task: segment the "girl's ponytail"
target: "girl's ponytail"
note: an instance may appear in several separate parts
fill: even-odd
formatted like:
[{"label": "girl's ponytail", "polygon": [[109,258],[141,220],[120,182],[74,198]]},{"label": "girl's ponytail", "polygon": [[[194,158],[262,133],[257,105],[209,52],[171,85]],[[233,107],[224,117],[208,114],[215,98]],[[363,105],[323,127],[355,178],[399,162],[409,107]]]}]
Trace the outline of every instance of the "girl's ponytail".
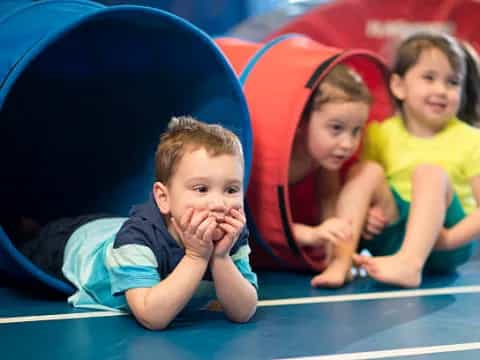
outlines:
[{"label": "girl's ponytail", "polygon": [[464,121],[471,125],[478,126],[480,125],[480,67],[479,56],[473,47],[467,43],[458,41],[464,53],[465,57],[466,69],[463,92],[462,96],[462,100],[458,114],[459,119]]}]

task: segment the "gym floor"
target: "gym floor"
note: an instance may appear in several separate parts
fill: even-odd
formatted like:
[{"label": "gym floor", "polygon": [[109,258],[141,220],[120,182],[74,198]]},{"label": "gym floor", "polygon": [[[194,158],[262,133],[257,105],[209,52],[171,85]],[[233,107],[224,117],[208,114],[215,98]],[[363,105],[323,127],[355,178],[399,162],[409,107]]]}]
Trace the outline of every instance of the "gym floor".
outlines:
[{"label": "gym floor", "polygon": [[260,300],[256,315],[248,324],[234,324],[225,319],[222,313],[202,310],[181,316],[165,331],[146,331],[130,317],[120,313],[76,310],[62,300],[41,298],[25,292],[4,287],[0,288],[0,343],[2,360],[47,359],[124,359],[135,360],[158,359],[319,359],[416,359],[480,359],[480,313],[477,308],[480,301],[480,257],[478,253],[471,261],[460,268],[457,273],[445,276],[426,276],[420,289],[409,290],[387,287],[366,278],[358,278],[341,290],[311,289],[309,283],[310,275],[287,273],[259,273]]}]

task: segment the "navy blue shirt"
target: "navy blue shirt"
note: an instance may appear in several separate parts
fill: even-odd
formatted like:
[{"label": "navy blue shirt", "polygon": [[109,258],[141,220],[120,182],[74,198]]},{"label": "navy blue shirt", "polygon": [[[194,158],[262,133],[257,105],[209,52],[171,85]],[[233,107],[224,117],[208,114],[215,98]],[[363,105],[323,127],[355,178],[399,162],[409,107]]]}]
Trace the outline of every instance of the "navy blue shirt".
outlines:
[{"label": "navy blue shirt", "polygon": [[[147,246],[154,254],[158,264],[157,270],[161,278],[168,276],[178,264],[185,254],[185,249],[180,247],[168,230],[163,217],[154,199],[152,194],[147,202],[143,204],[134,206],[130,212],[129,218],[123,225],[118,233],[114,242],[113,248],[116,249],[126,245],[138,245]],[[233,246],[230,252],[231,256],[235,254],[244,246],[248,246],[249,231],[245,225],[236,243]],[[204,276],[205,281],[211,279],[209,269]]]},{"label": "navy blue shirt", "polygon": [[[172,272],[185,254],[184,248],[179,245],[168,231],[164,219],[151,195],[146,203],[133,207],[129,218],[111,218],[95,220],[82,226],[70,237],[65,250],[64,274],[79,290],[69,298],[69,302],[77,307],[104,309],[128,309],[124,291],[129,289],[153,287]],[[248,231],[245,226],[230,253],[230,257],[244,278],[257,288],[257,278],[250,266],[249,260]],[[209,269],[207,270],[188,307],[196,308],[204,305],[215,297],[215,292]]]}]

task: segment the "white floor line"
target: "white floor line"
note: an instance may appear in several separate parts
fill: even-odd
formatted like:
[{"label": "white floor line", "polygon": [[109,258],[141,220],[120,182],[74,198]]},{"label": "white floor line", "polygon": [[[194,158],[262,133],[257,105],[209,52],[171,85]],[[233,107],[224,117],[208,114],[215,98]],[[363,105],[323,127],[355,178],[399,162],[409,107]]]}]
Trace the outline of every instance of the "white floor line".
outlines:
[{"label": "white floor line", "polygon": [[317,303],[327,303],[352,301],[373,300],[399,298],[429,296],[448,295],[461,294],[476,293],[480,292],[480,286],[462,286],[441,288],[406,290],[400,290],[381,292],[364,293],[343,295],[333,295],[313,297],[296,298],[292,298],[272,300],[267,300],[259,301],[258,306],[274,306],[293,305]]},{"label": "white floor line", "polygon": [[473,343],[468,343],[447,345],[398,349],[378,351],[351,353],[332,355],[326,355],[277,359],[278,360],[354,360],[377,359],[405,356],[413,356],[430,354],[476,350],[480,349],[480,342],[471,342]]},{"label": "white floor line", "polygon": [[[332,295],[313,297],[293,298],[270,300],[262,300],[258,302],[258,307],[263,307],[322,303],[344,302],[351,301],[374,300],[411,297],[449,295],[476,293],[480,293],[480,286],[460,286],[456,287],[441,288],[425,289],[403,290],[343,295]],[[72,313],[47,315],[4,317],[0,317],[0,324],[7,324],[40,321],[63,320],[118,316],[127,315],[123,312],[105,311],[93,311],[91,312]]]},{"label": "white floor line", "polygon": [[87,318],[108,317],[121,316],[128,315],[124,312],[106,311],[94,311],[92,312],[70,313],[62,314],[46,315],[28,316],[6,317],[0,317],[0,324],[5,324],[18,323],[29,322],[44,321],[59,320],[80,319]]}]

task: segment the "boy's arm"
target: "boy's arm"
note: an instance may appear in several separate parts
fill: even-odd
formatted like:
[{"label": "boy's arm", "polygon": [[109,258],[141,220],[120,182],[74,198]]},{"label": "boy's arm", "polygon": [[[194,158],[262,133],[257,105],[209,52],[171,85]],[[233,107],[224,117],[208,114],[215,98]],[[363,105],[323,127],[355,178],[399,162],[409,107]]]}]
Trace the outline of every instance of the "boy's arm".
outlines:
[{"label": "boy's arm", "polygon": [[185,213],[178,224],[172,217],[171,221],[185,248],[185,254],[179,263],[168,276],[152,287],[132,288],[126,291],[126,298],[130,308],[138,321],[148,329],[165,329],[192,297],[207,268],[213,247],[211,237],[216,226],[214,221],[208,217],[208,211],[196,211],[190,207]]},{"label": "boy's arm", "polygon": [[467,216],[461,221],[451,228],[443,230],[435,247],[437,249],[452,249],[458,247],[478,238],[480,234],[480,174],[471,180],[471,184],[473,192],[477,205],[477,209]]},{"label": "boy's arm", "polygon": [[192,297],[206,270],[208,265],[208,259],[185,255],[173,271],[164,279],[156,285],[150,288],[134,288],[126,291],[126,298],[130,308],[138,321],[147,328],[153,330],[160,330],[166,328],[169,324],[184,307]]},{"label": "boy's arm", "polygon": [[248,246],[248,240],[249,232],[245,225],[247,223],[242,209],[231,209],[226,217],[224,222],[218,225],[226,232],[223,238],[216,242],[214,250],[210,262],[210,268],[216,292],[217,298],[221,305],[227,317],[231,320],[237,322],[245,322],[249,320],[255,312],[257,303],[257,294],[255,286],[252,283],[256,284],[256,276],[251,270],[248,257],[250,250]]},{"label": "boy's arm", "polygon": [[249,320],[255,312],[257,303],[257,292],[254,286],[246,279],[242,275],[239,270],[235,265],[231,257],[228,254],[223,256],[213,256],[211,260],[210,267],[216,291],[217,297],[227,317],[231,320],[237,322],[245,322]]}]

